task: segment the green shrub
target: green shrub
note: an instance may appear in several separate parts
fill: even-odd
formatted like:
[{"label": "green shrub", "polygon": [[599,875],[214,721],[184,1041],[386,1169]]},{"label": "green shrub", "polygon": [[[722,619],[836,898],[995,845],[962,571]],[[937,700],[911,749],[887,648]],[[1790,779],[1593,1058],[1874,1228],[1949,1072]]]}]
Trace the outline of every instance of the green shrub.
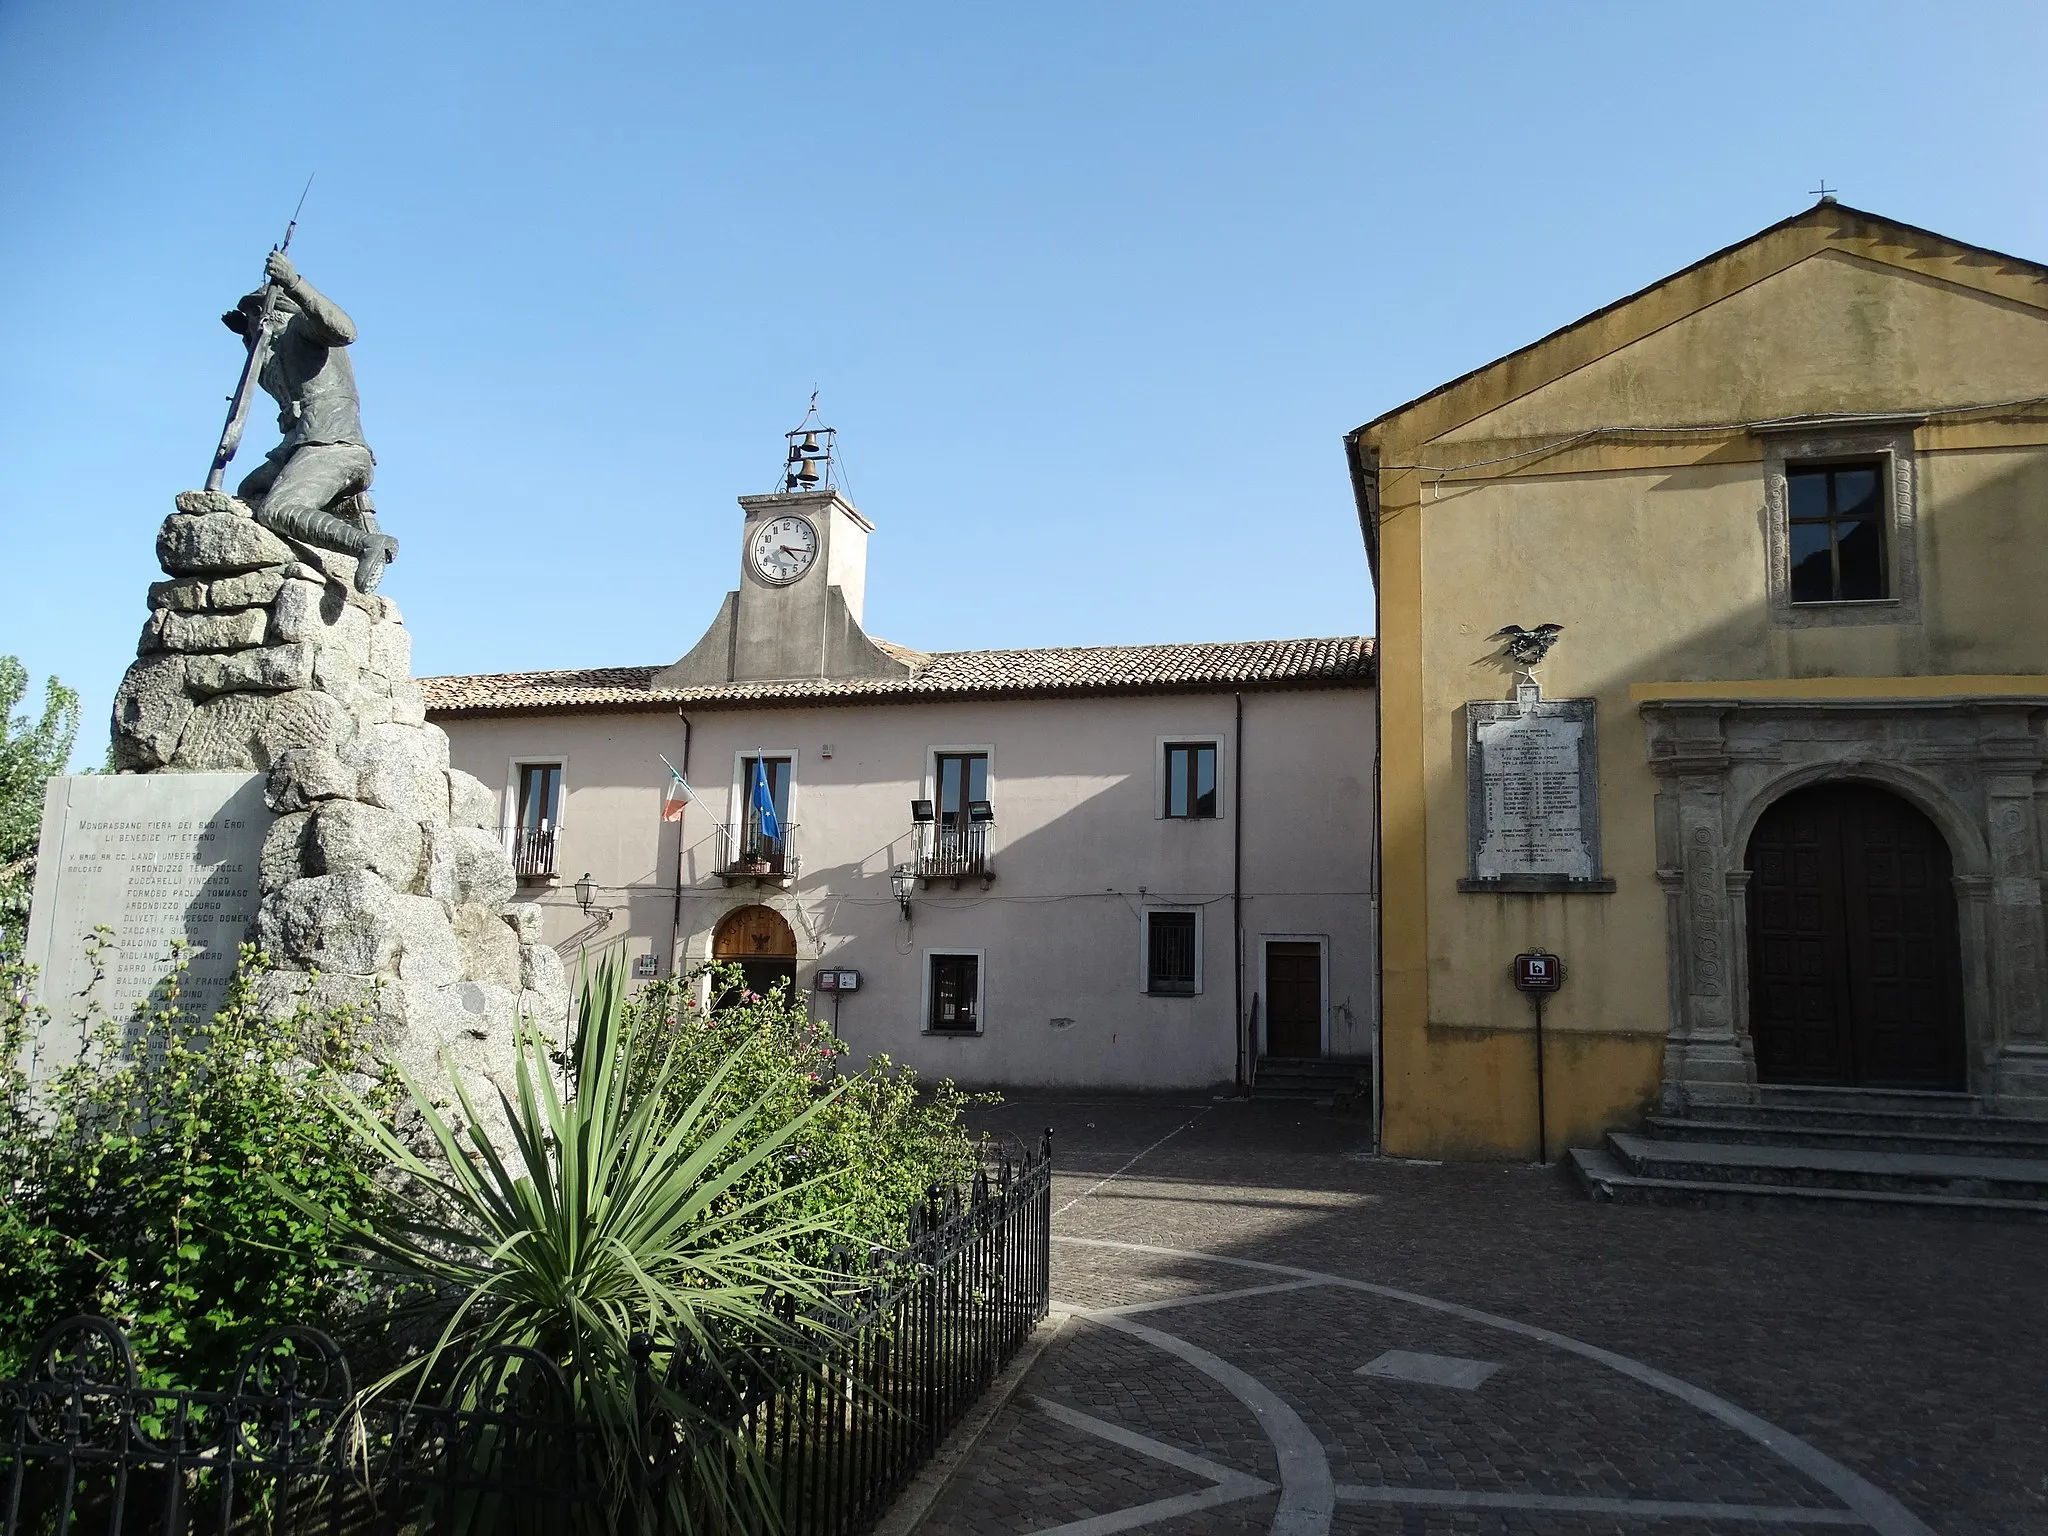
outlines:
[{"label": "green shrub", "polygon": [[[926,1085],[911,1071],[878,1054],[858,1073],[841,1072],[849,1048],[784,985],[767,994],[749,991],[737,966],[704,968],[682,979],[648,985],[627,1006],[638,1026],[675,1053],[675,1068],[663,1092],[678,1103],[695,1096],[718,1072],[725,1072],[712,1104],[721,1115],[760,1096],[770,1105],[769,1123],[780,1123],[822,1104],[778,1158],[754,1167],[733,1198],[758,1200],[778,1188],[796,1190],[793,1209],[828,1218],[838,1241],[896,1246],[903,1242],[909,1210],[932,1184],[963,1182],[976,1166],[976,1150],[961,1121],[964,1108],[993,1097],[965,1094],[947,1079]],[[804,1256],[823,1263],[827,1241],[821,1236],[808,1242]],[[720,1005],[707,1011],[697,1000],[706,993]]]},{"label": "green shrub", "polygon": [[[377,1107],[338,1090],[358,1141],[402,1174],[391,1208],[355,1230],[371,1262],[404,1289],[431,1297],[441,1325],[431,1348],[368,1390],[442,1394],[494,1349],[534,1347],[563,1365],[580,1419],[597,1429],[603,1464],[592,1469],[610,1507],[593,1515],[592,1528],[760,1532],[780,1524],[752,1442],[734,1426],[759,1371],[728,1375],[725,1361],[770,1361],[769,1380],[806,1368],[817,1332],[802,1314],[825,1299],[828,1278],[800,1255],[814,1242],[834,1236],[828,1211],[811,1210],[808,1196],[833,1181],[832,1171],[774,1178],[758,1194],[757,1171],[783,1162],[841,1096],[830,1088],[793,1102],[776,1080],[751,1089],[742,1082],[751,1052],[736,1049],[692,1091],[679,1087],[687,1056],[673,1035],[653,1029],[626,1004],[622,958],[613,954],[583,981],[569,1095],[537,1030],[520,1027],[515,1092],[504,1104],[513,1146],[496,1145],[479,1125],[468,1085],[452,1071],[445,1086],[403,1081],[440,1154],[429,1157],[395,1134]],[[645,1474],[679,1443],[691,1449],[678,1476],[650,1480]],[[675,1347],[706,1370],[687,1388],[667,1370]],[[446,1086],[469,1122],[460,1129],[442,1114],[433,1088]],[[653,1353],[652,1374],[642,1376],[633,1351],[643,1335]],[[309,1196],[293,1195],[313,1218],[325,1214]]]},{"label": "green shrub", "polygon": [[[83,1053],[31,1099],[22,1049],[39,1021],[28,970],[18,962],[0,963],[0,1171],[8,1196],[0,1205],[0,1380],[19,1372],[42,1329],[74,1313],[103,1313],[127,1329],[150,1384],[220,1386],[255,1335],[284,1322],[341,1327],[359,1319],[370,1289],[337,1225],[306,1214],[303,1202],[360,1217],[375,1208],[380,1161],[346,1133],[346,1121],[320,1084],[324,1069],[302,1055],[310,1041],[328,1062],[355,1063],[362,1020],[350,1011],[272,1021],[255,1006],[263,958],[245,946],[223,1007],[212,1021],[192,1020],[179,1000],[188,957],[181,955],[153,1007],[120,1021],[88,1007]],[[110,938],[103,929],[92,946],[98,962]],[[369,1103],[388,1103],[389,1091],[371,1088]]]}]

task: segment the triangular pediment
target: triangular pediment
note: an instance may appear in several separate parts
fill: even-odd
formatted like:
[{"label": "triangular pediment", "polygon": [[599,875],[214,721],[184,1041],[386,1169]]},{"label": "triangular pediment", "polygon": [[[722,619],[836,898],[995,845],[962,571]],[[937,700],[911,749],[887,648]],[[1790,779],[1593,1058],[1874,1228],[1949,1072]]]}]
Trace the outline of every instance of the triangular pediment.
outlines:
[{"label": "triangular pediment", "polygon": [[1600,428],[1714,425],[1846,412],[1916,411],[2034,397],[2048,391],[2048,269],[1833,204],[1822,204],[1453,382],[1361,428],[1368,441],[1465,443],[1523,441]]}]

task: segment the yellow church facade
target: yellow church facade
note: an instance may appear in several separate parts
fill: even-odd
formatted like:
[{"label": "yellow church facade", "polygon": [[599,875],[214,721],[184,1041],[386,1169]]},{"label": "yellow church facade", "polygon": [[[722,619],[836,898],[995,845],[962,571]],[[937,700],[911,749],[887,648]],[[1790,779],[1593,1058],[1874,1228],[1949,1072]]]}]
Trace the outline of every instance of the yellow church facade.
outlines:
[{"label": "yellow church facade", "polygon": [[[1751,1102],[1773,1084],[1969,1095],[1989,1113],[2048,1114],[2048,939],[2042,909],[2048,797],[2048,269],[1826,201],[1357,429],[1346,441],[1380,608],[1382,1145],[1394,1155],[1521,1157],[1588,1141],[1649,1112]],[[1515,985],[1516,955],[1554,955],[1563,984],[1540,1001]]]}]

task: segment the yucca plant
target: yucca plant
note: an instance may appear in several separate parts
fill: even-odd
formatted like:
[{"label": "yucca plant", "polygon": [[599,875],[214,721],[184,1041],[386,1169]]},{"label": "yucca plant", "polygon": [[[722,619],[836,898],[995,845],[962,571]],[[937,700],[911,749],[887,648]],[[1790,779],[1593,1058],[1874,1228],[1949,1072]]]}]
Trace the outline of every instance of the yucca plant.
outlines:
[{"label": "yucca plant", "polygon": [[[736,1410],[765,1378],[786,1380],[813,1365],[822,1336],[804,1315],[825,1299],[826,1273],[794,1256],[830,1224],[822,1215],[777,1215],[819,1180],[805,1180],[753,1198],[741,1192],[751,1171],[781,1150],[833,1096],[776,1125],[764,1123],[767,1095],[720,1119],[710,1111],[737,1053],[685,1104],[664,1091],[676,1065],[672,1046],[647,1063],[648,1040],[629,1017],[622,960],[612,954],[582,978],[571,1093],[561,1092],[538,1031],[521,1028],[516,1065],[516,1102],[501,1094],[513,1146],[501,1149],[480,1127],[468,1086],[451,1069],[449,1086],[467,1124],[453,1125],[423,1084],[404,1084],[440,1155],[422,1155],[367,1103],[336,1087],[352,1129],[401,1175],[392,1210],[355,1233],[374,1266],[411,1294],[429,1296],[439,1324],[431,1346],[369,1391],[426,1396],[496,1349],[523,1345],[562,1363],[580,1420],[593,1429],[605,1504],[590,1523],[604,1530],[706,1532],[778,1530],[782,1522]],[[643,1370],[650,1343],[690,1369]]]}]

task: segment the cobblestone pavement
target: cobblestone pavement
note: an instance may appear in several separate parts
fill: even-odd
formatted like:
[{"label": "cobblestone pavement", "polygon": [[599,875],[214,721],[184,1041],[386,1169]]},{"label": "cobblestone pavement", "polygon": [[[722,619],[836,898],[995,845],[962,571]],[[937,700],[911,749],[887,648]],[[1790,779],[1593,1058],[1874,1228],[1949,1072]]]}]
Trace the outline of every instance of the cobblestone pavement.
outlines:
[{"label": "cobblestone pavement", "polygon": [[1889,1536],[2048,1536],[2048,1229],[1857,1213],[1682,1210],[1592,1205],[1553,1168],[1409,1164],[1370,1158],[1364,1123],[1286,1102],[1016,1100],[980,1114],[990,1130],[1056,1133],[1053,1303],[1066,1321],[929,1513],[922,1536],[1019,1533],[1469,1533],[1530,1536],[1875,1530]]}]

